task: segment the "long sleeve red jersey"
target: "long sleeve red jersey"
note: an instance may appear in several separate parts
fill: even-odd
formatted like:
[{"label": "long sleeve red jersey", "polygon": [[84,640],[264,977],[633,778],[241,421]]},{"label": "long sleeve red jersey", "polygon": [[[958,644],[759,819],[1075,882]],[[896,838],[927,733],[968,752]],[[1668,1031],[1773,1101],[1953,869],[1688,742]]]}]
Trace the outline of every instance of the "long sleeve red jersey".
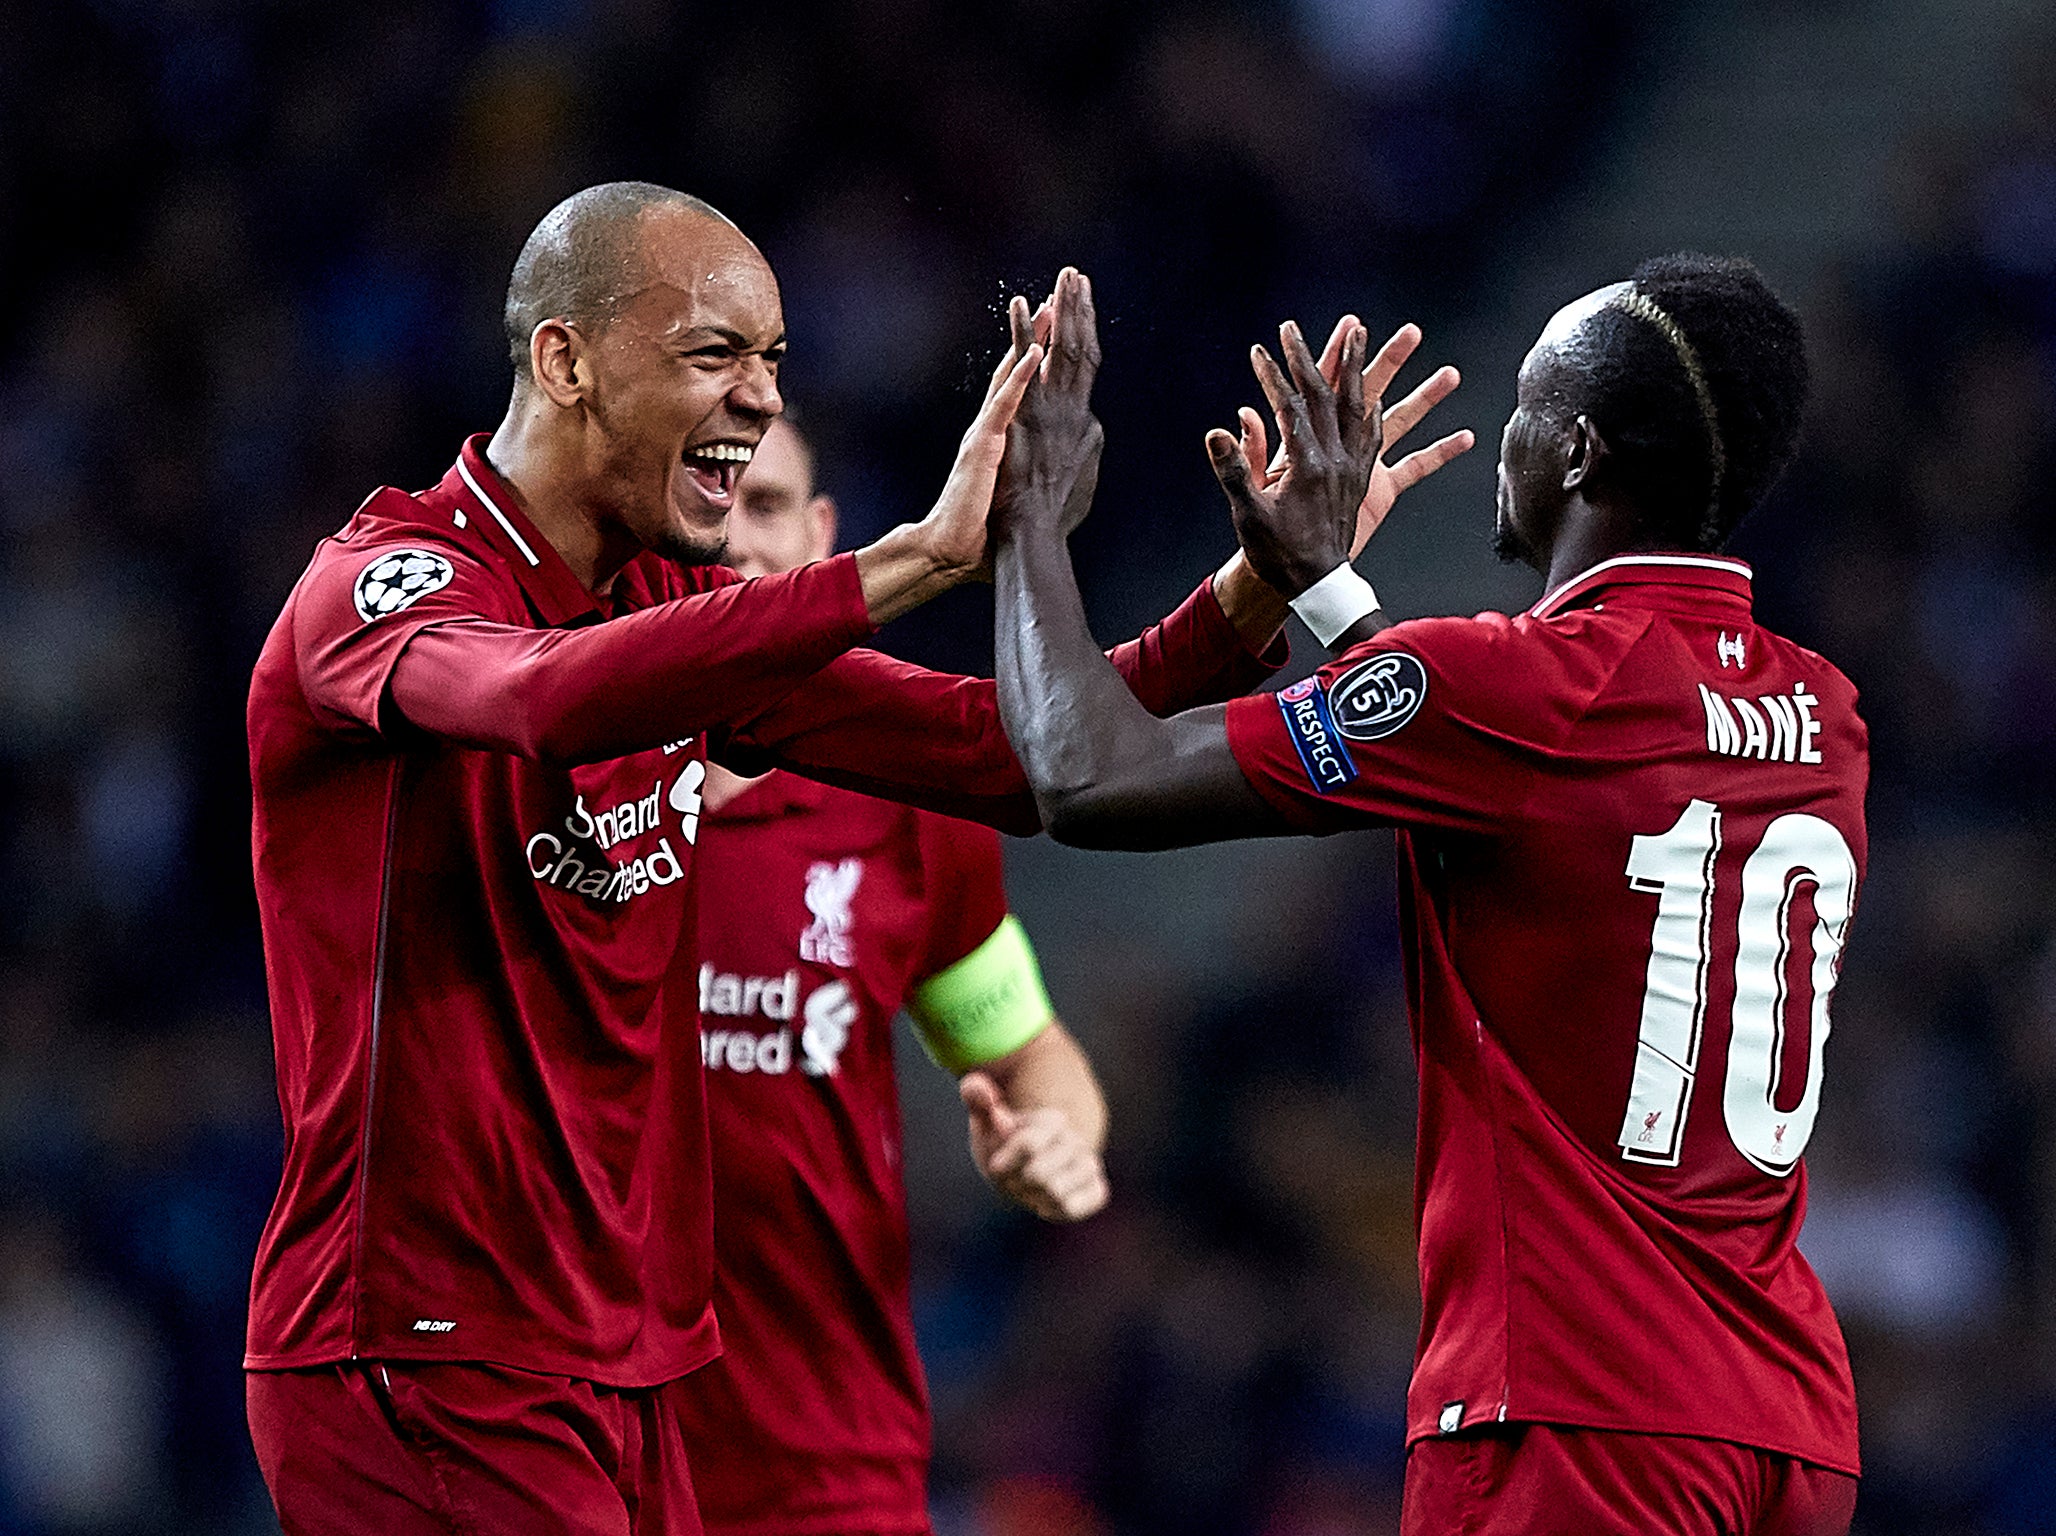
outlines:
[{"label": "long sleeve red jersey", "polygon": [[[440,485],[416,496],[384,489],[314,555],[262,649],[249,699],[254,854],[286,1138],[283,1180],[255,1262],[246,1365],[255,1369],[309,1366],[358,1356],[485,1361],[638,1388],[677,1378],[715,1353],[707,1134],[698,1042],[695,848],[708,750],[891,792],[1026,832],[1034,807],[1000,730],[991,683],[932,674],[854,648],[871,629],[850,556],[755,582],[641,556],[596,600],[523,516],[474,437]],[[1147,638],[1116,653],[1141,696],[1168,707],[1256,681],[1262,670],[1203,590]]]},{"label": "long sleeve red jersey", "polygon": [[1649,554],[1606,561],[1520,616],[1422,619],[1393,627],[1280,693],[1228,705],[1228,741],[1250,784],[1303,831],[1397,825],[1408,989],[1420,1081],[1416,1196],[1424,1318],[1408,1410],[1410,1440],[1502,1419],[1729,1440],[1854,1474],[1858,1467],[1854,1394],[1844,1342],[1822,1287],[1796,1246],[1807,1200],[1802,1154],[1819,1108],[1832,996],[1866,858],[1867,734],[1851,683],[1824,659],[1755,624],[1748,567],[1723,557]]},{"label": "long sleeve red jersey", "polygon": [[999,841],[991,830],[777,773],[756,781],[714,813],[702,854],[708,899],[702,915],[700,992],[715,1188],[716,1291],[725,1355],[668,1388],[692,1462],[700,1510],[710,1536],[795,1536],[808,1532],[926,1532],[930,1407],[914,1333],[900,1107],[893,1055],[893,1021],[912,988],[984,944],[1007,914]]}]

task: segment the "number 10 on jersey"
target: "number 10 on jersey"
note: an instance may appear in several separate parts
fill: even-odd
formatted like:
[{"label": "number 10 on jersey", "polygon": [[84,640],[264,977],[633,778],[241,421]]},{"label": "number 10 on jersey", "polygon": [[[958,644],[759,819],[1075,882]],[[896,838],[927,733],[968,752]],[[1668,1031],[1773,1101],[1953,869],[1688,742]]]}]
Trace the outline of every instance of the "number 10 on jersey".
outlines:
[{"label": "number 10 on jersey", "polygon": [[[1827,821],[1796,812],[1774,819],[1744,863],[1733,963],[1734,983],[1722,1104],[1728,1135],[1743,1157],[1767,1174],[1786,1175],[1798,1164],[1817,1114],[1830,1004],[1854,896],[1857,869],[1845,837]],[[1722,847],[1722,812],[1711,802],[1694,799],[1667,832],[1634,837],[1626,874],[1633,889],[1658,893],[1632,1086],[1619,1138],[1623,1158],[1674,1167],[1680,1160],[1697,1069],[1706,1031],[1715,941],[1715,874]],[[1780,1110],[1777,1101],[1792,1097],[1782,1079],[1790,1004],[1786,979],[1795,944],[1810,945],[1810,1011],[1804,1086],[1792,1109]],[[1793,933],[1795,900],[1810,887],[1814,919],[1805,933]]]}]

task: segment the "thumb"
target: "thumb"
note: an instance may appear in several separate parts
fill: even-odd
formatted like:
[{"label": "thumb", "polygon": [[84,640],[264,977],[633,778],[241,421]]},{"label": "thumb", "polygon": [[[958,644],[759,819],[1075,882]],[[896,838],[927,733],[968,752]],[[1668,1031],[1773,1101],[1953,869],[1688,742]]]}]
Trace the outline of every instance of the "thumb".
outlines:
[{"label": "thumb", "polygon": [[1206,437],[1206,446],[1211,464],[1217,479],[1232,505],[1243,508],[1251,499],[1251,470],[1238,439],[1227,431],[1218,428],[1209,431]]},{"label": "thumb", "polygon": [[1010,1134],[1019,1119],[1005,1102],[996,1083],[989,1074],[974,1071],[966,1074],[960,1081],[960,1097],[976,1127],[987,1136],[1002,1138]]}]

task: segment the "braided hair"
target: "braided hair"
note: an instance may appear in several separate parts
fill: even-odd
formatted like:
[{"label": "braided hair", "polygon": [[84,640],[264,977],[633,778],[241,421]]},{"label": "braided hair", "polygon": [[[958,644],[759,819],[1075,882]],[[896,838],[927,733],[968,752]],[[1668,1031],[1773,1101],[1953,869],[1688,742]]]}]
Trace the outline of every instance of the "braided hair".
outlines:
[{"label": "braided hair", "polygon": [[1649,259],[1636,268],[1628,285],[1589,319],[1578,358],[1584,408],[1605,435],[1620,484],[1649,521],[1646,533],[1661,546],[1711,552],[1721,548],[1790,462],[1798,438],[1809,379],[1801,321],[1747,259],[1680,254]]}]

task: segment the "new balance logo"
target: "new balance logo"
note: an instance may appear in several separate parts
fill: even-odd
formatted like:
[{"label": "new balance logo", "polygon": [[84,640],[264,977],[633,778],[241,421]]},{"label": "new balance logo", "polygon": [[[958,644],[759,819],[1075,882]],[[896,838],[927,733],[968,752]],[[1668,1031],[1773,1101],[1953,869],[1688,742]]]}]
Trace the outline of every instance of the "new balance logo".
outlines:
[{"label": "new balance logo", "polygon": [[424,1318],[414,1321],[411,1330],[419,1333],[446,1333],[452,1331],[456,1325],[454,1321]]},{"label": "new balance logo", "polygon": [[1744,668],[1747,663],[1743,636],[1739,633],[1731,636],[1724,631],[1718,635],[1716,650],[1720,665],[1725,670],[1731,663],[1738,670]]},{"label": "new balance logo", "polygon": [[1707,750],[1717,754],[1762,760],[1818,764],[1823,760],[1815,741],[1822,727],[1811,713],[1821,702],[1801,683],[1795,683],[1791,695],[1775,694],[1760,696],[1754,701],[1742,696],[1727,696],[1698,684],[1705,714]]}]

